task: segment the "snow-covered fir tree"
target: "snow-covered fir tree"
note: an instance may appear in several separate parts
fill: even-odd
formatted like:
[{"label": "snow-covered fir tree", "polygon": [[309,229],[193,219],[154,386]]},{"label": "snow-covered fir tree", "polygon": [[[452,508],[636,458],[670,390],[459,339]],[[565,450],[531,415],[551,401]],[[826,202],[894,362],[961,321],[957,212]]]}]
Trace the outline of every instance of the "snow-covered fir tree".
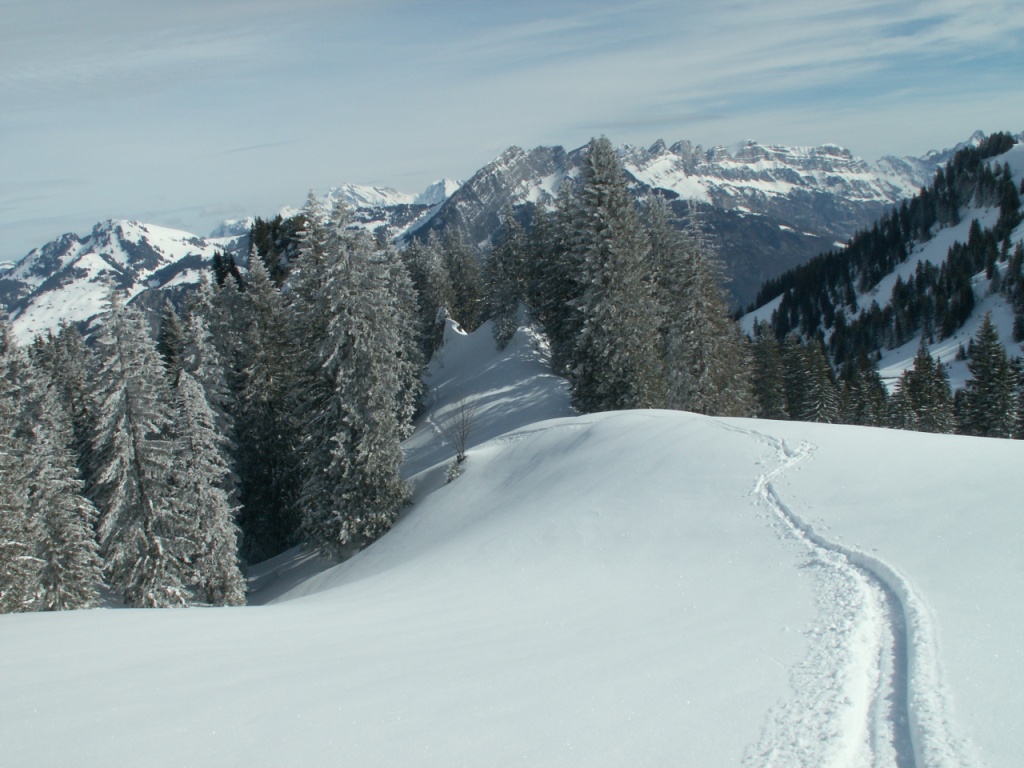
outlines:
[{"label": "snow-covered fir tree", "polygon": [[685,231],[680,232],[670,224],[667,206],[659,197],[649,204],[648,224],[660,310],[660,328],[666,383],[665,405],[670,408],[708,414],[731,416],[750,416],[756,411],[751,387],[751,369],[747,346],[729,312],[722,283],[723,270],[693,213]]},{"label": "snow-covered fir tree", "polygon": [[164,361],[172,386],[177,383],[177,379],[182,367],[182,358],[184,354],[185,334],[180,317],[171,301],[167,299],[162,310],[157,340],[157,349]]},{"label": "snow-covered fir tree", "polygon": [[479,325],[483,308],[483,299],[484,287],[479,258],[475,248],[468,241],[467,236],[460,228],[451,226],[446,228],[441,239],[441,245],[445,263],[452,287],[452,303],[448,308],[451,315],[465,330],[472,331]]},{"label": "snow-covered fir tree", "polygon": [[387,294],[393,298],[394,317],[398,342],[396,366],[400,385],[397,416],[399,421],[401,440],[410,437],[414,431],[413,421],[419,412],[425,387],[422,379],[426,362],[419,341],[423,329],[418,314],[416,292],[406,265],[395,247],[389,244],[382,244],[378,249],[377,255],[382,265],[387,282]]},{"label": "snow-covered fir tree", "polygon": [[173,437],[174,415],[173,400],[161,357],[148,333],[142,312],[132,306],[125,306],[116,290],[112,290],[97,341],[100,356],[98,425],[94,441],[95,481],[90,494],[100,511],[99,537],[108,585],[132,607],[160,607],[188,604],[189,552],[193,550],[194,523],[174,502],[178,492],[173,483],[175,454]]},{"label": "snow-covered fir tree", "polygon": [[39,562],[35,555],[38,531],[30,514],[29,493],[31,468],[28,464],[31,446],[25,431],[23,399],[27,373],[27,360],[12,339],[6,318],[0,317],[0,613],[34,610],[37,602]]},{"label": "snow-covered fir tree", "polygon": [[[303,437],[300,446],[302,481],[300,495],[305,537],[329,556],[373,540],[389,528],[399,508],[406,502],[409,494],[399,474],[401,460],[402,414],[407,412],[408,369],[404,366],[405,350],[400,334],[406,310],[400,306],[393,258],[378,252],[368,234],[346,230],[347,215],[340,205],[326,218],[307,211],[307,233],[294,282],[294,310],[303,316],[303,359],[299,367],[303,374],[295,399]],[[311,274],[315,262],[317,275]]]},{"label": "snow-covered fir tree", "polygon": [[179,373],[176,389],[177,409],[175,428],[177,451],[174,480],[176,491],[174,502],[181,514],[193,520],[195,530],[190,542],[188,583],[196,588],[204,602],[214,605],[240,605],[245,603],[245,581],[239,566],[238,549],[240,532],[235,522],[235,510],[226,487],[230,487],[231,470],[225,454],[225,441],[218,429],[216,415],[208,403],[205,390],[193,374],[182,369]]},{"label": "snow-covered fir tree", "polygon": [[841,386],[842,404],[842,420],[846,423],[864,426],[886,426],[889,422],[889,396],[876,366],[862,356],[857,359],[848,361],[843,369]]},{"label": "snow-covered fir tree", "polygon": [[755,327],[751,350],[752,366],[752,385],[757,405],[757,416],[761,418],[785,420],[789,418],[785,393],[785,370],[779,345],[774,336],[770,326],[765,321]]},{"label": "snow-covered fir tree", "polygon": [[96,535],[97,509],[83,494],[83,486],[70,445],[73,439],[69,421],[54,393],[46,390],[41,381],[37,400],[31,465],[32,469],[29,502],[37,531],[36,554],[39,565],[39,610],[66,610],[94,607],[98,602],[103,579]]},{"label": "snow-covered fir tree", "polygon": [[454,287],[441,248],[440,239],[432,231],[425,242],[414,239],[410,242],[402,255],[418,299],[418,313],[421,330],[420,346],[424,355],[430,356],[442,342],[444,325],[439,319],[448,313],[455,300]]},{"label": "snow-covered fir tree", "polygon": [[573,346],[570,373],[574,405],[583,412],[652,407],[663,400],[663,379],[656,341],[657,316],[648,279],[648,241],[626,183],[625,173],[608,138],[591,140],[582,164],[580,184],[573,194],[567,244],[580,266],[579,279],[582,291],[574,306],[579,315],[579,330]]},{"label": "snow-covered fir tree", "polygon": [[806,344],[801,343],[795,336],[789,336],[783,344],[783,359],[786,370],[785,385],[788,411],[794,420],[828,423],[839,423],[841,415],[841,402],[833,373],[820,340],[815,338]]},{"label": "snow-covered fir tree", "polygon": [[96,427],[96,404],[92,390],[95,380],[95,356],[87,346],[76,326],[62,322],[56,334],[49,334],[45,340],[38,336],[31,349],[34,364],[41,369],[68,417],[72,433],[71,446],[80,475],[87,487],[91,483],[92,459],[92,442]]},{"label": "snow-covered fir tree", "polygon": [[520,303],[526,300],[524,262],[528,247],[526,233],[509,207],[501,214],[502,230],[500,238],[486,262],[484,271],[485,277],[487,313],[492,323],[492,332],[499,349],[504,349],[516,331],[518,325],[517,320]]},{"label": "snow-covered fir tree", "polygon": [[242,509],[239,523],[243,532],[243,555],[248,562],[258,562],[281,552],[298,541],[299,514],[297,504],[298,474],[296,448],[297,437],[290,395],[294,384],[296,346],[285,302],[260,259],[253,259],[246,277],[244,293],[227,295],[236,301],[234,320],[237,336],[233,381],[238,449],[236,465]]}]

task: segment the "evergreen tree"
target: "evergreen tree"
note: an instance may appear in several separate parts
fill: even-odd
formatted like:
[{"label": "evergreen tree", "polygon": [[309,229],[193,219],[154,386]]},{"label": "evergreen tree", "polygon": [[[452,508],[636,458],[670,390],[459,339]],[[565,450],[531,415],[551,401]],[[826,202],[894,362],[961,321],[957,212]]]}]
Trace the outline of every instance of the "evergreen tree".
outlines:
[{"label": "evergreen tree", "polygon": [[580,329],[573,345],[570,375],[574,405],[583,412],[653,407],[663,400],[663,375],[657,348],[657,319],[652,300],[652,287],[644,277],[649,276],[647,239],[626,184],[625,173],[608,139],[592,139],[581,166],[581,185],[573,200],[568,243],[580,268],[581,295],[574,305],[579,313]]},{"label": "evergreen tree", "polygon": [[826,423],[839,423],[841,413],[840,400],[835,378],[823,346],[819,339],[804,346],[807,377],[803,407],[797,411],[801,420]]},{"label": "evergreen tree", "polygon": [[749,416],[755,412],[751,366],[747,346],[729,312],[722,284],[722,268],[693,215],[684,234],[678,232],[669,225],[666,205],[659,199],[652,202],[649,223],[660,314],[660,325],[667,382],[666,407],[708,414],[731,416]]},{"label": "evergreen tree", "polygon": [[248,562],[258,562],[279,553],[298,542],[299,515],[297,505],[298,478],[296,448],[298,437],[290,398],[296,373],[295,339],[283,298],[269,276],[261,260],[256,258],[250,266],[244,292],[239,294],[235,320],[239,328],[233,382],[238,450],[237,469],[242,510],[239,520],[243,535],[242,553]]},{"label": "evergreen tree", "polygon": [[557,202],[557,209],[552,216],[539,208],[535,211],[530,241],[530,276],[527,297],[534,316],[542,323],[551,346],[551,364],[555,372],[567,375],[582,321],[578,306],[583,294],[581,253],[568,246],[573,226],[574,196],[571,180],[567,179],[563,184]]},{"label": "evergreen tree", "polygon": [[95,606],[102,580],[95,536],[96,508],[82,496],[82,486],[72,447],[74,441],[70,419],[61,402],[61,383],[50,376],[54,361],[51,352],[53,337],[47,343],[37,338],[32,361],[23,351],[11,345],[5,331],[0,331],[7,341],[0,343],[6,349],[0,356],[3,382],[0,389],[6,389],[6,412],[15,416],[9,432],[8,458],[18,456],[17,469],[8,465],[4,474],[20,498],[17,505],[7,507],[15,513],[9,522],[22,526],[19,557],[20,562],[22,609],[61,610]]},{"label": "evergreen tree", "polygon": [[24,430],[24,405],[22,400],[27,366],[20,350],[11,338],[9,324],[0,316],[0,614],[36,609],[40,564],[35,555],[39,534],[29,510],[30,467],[26,464],[30,454],[30,445]]},{"label": "evergreen tree", "polygon": [[931,356],[923,337],[912,367],[901,375],[891,402],[891,423],[894,427],[934,433],[953,433],[956,429],[956,423],[953,399],[945,367]]},{"label": "evergreen tree", "polygon": [[885,426],[888,422],[888,394],[875,364],[868,361],[866,357],[862,356],[858,359],[849,361],[844,369],[843,384],[843,420],[847,423],[864,426]]},{"label": "evergreen tree", "polygon": [[166,300],[162,312],[157,341],[157,350],[163,359],[165,368],[172,386],[176,385],[181,370],[185,344],[184,333],[180,317],[170,300]]},{"label": "evergreen tree", "polygon": [[767,323],[763,322],[756,327],[752,347],[752,359],[753,371],[752,385],[757,404],[757,414],[759,418],[783,420],[789,419],[785,393],[785,370],[779,345]]},{"label": "evergreen tree", "polygon": [[418,299],[419,323],[422,329],[420,344],[423,354],[428,357],[436,350],[442,341],[444,328],[443,319],[455,301],[452,283],[436,233],[431,232],[426,242],[412,240],[402,255]]},{"label": "evergreen tree", "polygon": [[448,308],[453,318],[467,331],[473,331],[480,324],[484,289],[479,258],[475,250],[467,241],[466,235],[459,228],[447,227],[444,233],[442,243],[445,264],[452,286],[452,303]]},{"label": "evergreen tree", "polygon": [[805,345],[794,337],[788,337],[783,347],[783,357],[786,373],[787,408],[793,419],[800,421],[838,423],[841,415],[841,402],[835,380],[821,341],[817,339]]},{"label": "evergreen tree", "polygon": [[67,610],[97,606],[103,580],[95,529],[98,513],[95,506],[83,496],[83,486],[70,446],[73,440],[70,422],[55,394],[40,381],[37,389],[30,468],[32,472],[29,493],[29,504],[36,521],[37,534],[36,555],[39,566],[39,609],[44,610]]},{"label": "evergreen tree", "polygon": [[417,296],[410,276],[405,264],[394,247],[384,243],[376,255],[380,260],[387,283],[387,294],[393,301],[394,320],[398,342],[396,368],[399,385],[397,413],[400,436],[403,440],[411,436],[414,430],[413,421],[419,412],[424,391],[423,375],[425,366],[424,356],[419,342],[422,332],[422,328],[417,310]]},{"label": "evergreen tree", "polygon": [[520,303],[525,300],[524,262],[527,250],[527,238],[523,228],[516,219],[510,208],[502,213],[502,233],[499,241],[485,264],[485,280],[489,318],[492,322],[492,332],[499,350],[504,349],[518,328],[517,320]]},{"label": "evergreen tree", "polygon": [[961,430],[968,434],[991,437],[1011,438],[1016,435],[1018,427],[1017,376],[999,339],[998,330],[991,318],[991,313],[987,313],[968,351],[968,368],[972,376],[966,386],[961,417]]},{"label": "evergreen tree", "polygon": [[42,371],[60,404],[67,415],[72,433],[70,446],[81,478],[87,488],[91,482],[92,460],[92,441],[97,425],[97,408],[92,392],[96,376],[94,355],[86,345],[78,329],[72,325],[62,322],[56,335],[50,334],[44,343],[34,346],[34,362]]},{"label": "evergreen tree", "polygon": [[206,602],[213,605],[240,605],[245,603],[245,582],[239,567],[238,552],[239,531],[235,521],[235,511],[226,488],[230,486],[231,471],[225,453],[226,445],[217,428],[217,417],[207,401],[203,387],[191,373],[181,370],[177,387],[177,462],[174,480],[176,488],[175,504],[182,514],[194,521],[195,531],[191,541],[189,583],[195,586]]},{"label": "evergreen tree", "polygon": [[[209,280],[201,279],[199,287],[193,299],[184,327],[182,369],[196,379],[202,387],[207,404],[213,411],[216,421],[216,430],[223,447],[222,453],[231,457],[237,448],[234,415],[235,404],[230,382],[230,371],[221,349],[217,344],[211,321],[215,321],[214,298]],[[233,495],[237,494],[237,478],[233,476],[224,487]]]},{"label": "evergreen tree", "polygon": [[401,337],[403,308],[398,292],[402,281],[395,281],[394,260],[377,252],[366,233],[346,231],[342,225],[343,213],[337,211],[326,221],[311,217],[308,243],[319,243],[321,263],[318,287],[300,274],[310,266],[303,251],[295,284],[295,305],[311,316],[310,334],[305,335],[306,362],[300,368],[305,372],[296,399],[301,405],[298,416],[303,427],[301,496],[304,534],[329,557],[341,554],[348,547],[358,547],[373,540],[389,528],[400,506],[408,500],[408,491],[399,474],[405,390],[408,386],[407,372],[403,367],[405,349]]},{"label": "evergreen tree", "polygon": [[91,493],[100,511],[99,538],[109,586],[124,597],[125,603],[137,607],[161,607],[187,604],[187,556],[192,547],[193,524],[174,504],[173,404],[161,358],[148,334],[145,319],[136,308],[123,305],[117,291],[112,291],[97,342],[101,355],[98,429],[94,440],[95,484]]}]

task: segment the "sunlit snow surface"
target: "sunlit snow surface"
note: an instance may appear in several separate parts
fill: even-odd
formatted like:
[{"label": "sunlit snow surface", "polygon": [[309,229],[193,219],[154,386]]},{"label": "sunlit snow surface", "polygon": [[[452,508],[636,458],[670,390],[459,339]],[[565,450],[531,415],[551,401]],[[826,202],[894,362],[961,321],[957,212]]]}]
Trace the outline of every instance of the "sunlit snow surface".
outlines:
[{"label": "sunlit snow surface", "polygon": [[[1024,443],[846,427],[711,418],[657,411],[572,416],[564,383],[545,371],[542,339],[524,330],[504,353],[495,353],[487,326],[469,336],[450,330],[440,359],[431,367],[432,406],[406,448],[417,502],[382,540],[347,562],[324,571],[302,553],[257,571],[264,605],[233,609],[113,610],[0,616],[0,766],[20,766],[800,766],[1017,766],[1024,751],[1020,595],[1024,586],[1019,478]],[[443,476],[454,451],[438,437],[458,401],[476,405],[478,417],[463,475],[447,486]]]}]

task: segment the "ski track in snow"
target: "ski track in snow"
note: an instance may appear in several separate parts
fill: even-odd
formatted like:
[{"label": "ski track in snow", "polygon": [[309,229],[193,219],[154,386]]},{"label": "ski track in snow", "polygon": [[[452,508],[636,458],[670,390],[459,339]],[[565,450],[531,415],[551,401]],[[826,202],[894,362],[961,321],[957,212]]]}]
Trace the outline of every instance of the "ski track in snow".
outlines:
[{"label": "ski track in snow", "polygon": [[782,536],[798,541],[810,556],[805,566],[815,573],[819,617],[817,625],[808,631],[808,655],[791,673],[792,698],[777,705],[769,713],[759,741],[748,749],[743,761],[746,768],[960,768],[969,765],[963,744],[953,735],[940,683],[933,629],[924,604],[900,573],[875,557],[825,538],[788,506],[772,482],[814,454],[814,446],[805,442],[795,448],[773,436],[719,422],[724,429],[745,433],[772,448],[776,465],[760,476],[752,493],[767,510]]}]

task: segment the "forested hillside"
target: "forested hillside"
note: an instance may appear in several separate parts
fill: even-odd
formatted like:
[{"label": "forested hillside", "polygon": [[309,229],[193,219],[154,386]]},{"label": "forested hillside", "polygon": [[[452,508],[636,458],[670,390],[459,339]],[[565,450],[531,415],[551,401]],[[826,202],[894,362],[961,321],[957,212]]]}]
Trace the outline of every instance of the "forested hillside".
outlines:
[{"label": "forested hillside", "polygon": [[[1020,348],[1004,343],[1011,333],[1016,342],[1024,341],[1024,245],[1021,231],[1024,154],[1012,135],[997,132],[974,147],[961,148],[938,173],[931,185],[881,218],[877,224],[853,237],[845,248],[825,253],[807,264],[766,283],[744,321],[753,336],[763,396],[772,400],[771,412],[780,419],[814,412],[824,420],[1006,437],[1020,436]],[[917,344],[919,350],[886,388],[876,366],[885,353]],[[784,361],[798,355],[814,360],[815,377],[791,373],[786,403],[771,391],[771,381],[782,382]],[[809,381],[819,381],[827,397],[809,410],[793,402],[796,392]],[[959,386],[951,388],[948,373],[951,363],[967,366]],[[952,340],[953,353],[940,360],[938,348],[948,349]]]}]

